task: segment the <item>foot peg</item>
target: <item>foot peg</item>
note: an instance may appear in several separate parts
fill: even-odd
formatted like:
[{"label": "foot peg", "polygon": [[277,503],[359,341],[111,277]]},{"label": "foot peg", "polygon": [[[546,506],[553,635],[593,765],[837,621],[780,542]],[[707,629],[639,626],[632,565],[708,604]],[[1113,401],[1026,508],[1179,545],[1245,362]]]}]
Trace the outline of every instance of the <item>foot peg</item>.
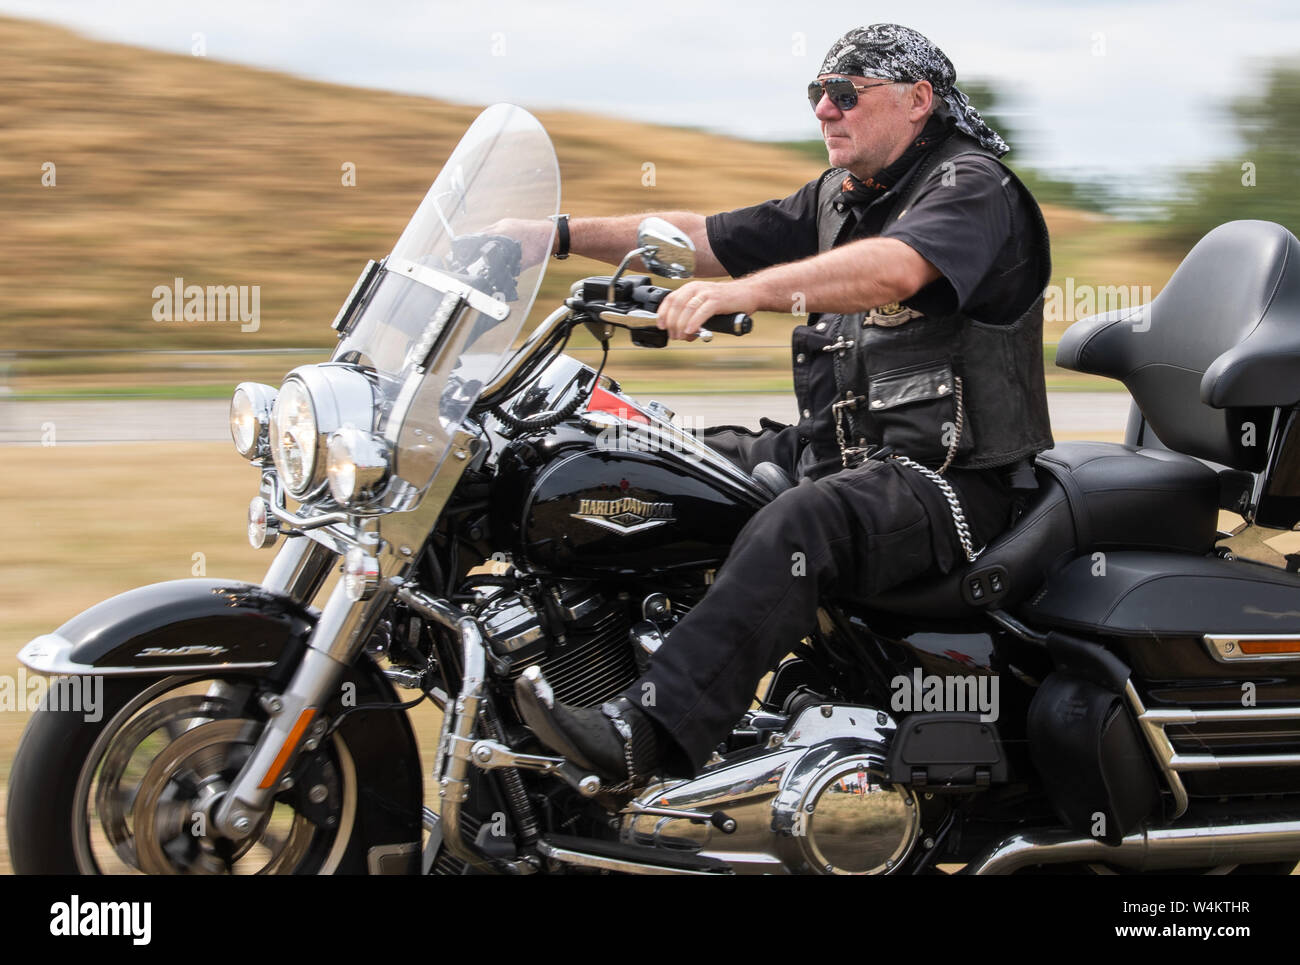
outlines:
[{"label": "foot peg", "polygon": [[592,797],[600,791],[601,783],[597,776],[584,773],[561,757],[521,754],[498,742],[484,739],[475,742],[470,749],[470,760],[482,770],[492,770],[504,768],[516,768],[534,770],[558,776],[585,797]]}]

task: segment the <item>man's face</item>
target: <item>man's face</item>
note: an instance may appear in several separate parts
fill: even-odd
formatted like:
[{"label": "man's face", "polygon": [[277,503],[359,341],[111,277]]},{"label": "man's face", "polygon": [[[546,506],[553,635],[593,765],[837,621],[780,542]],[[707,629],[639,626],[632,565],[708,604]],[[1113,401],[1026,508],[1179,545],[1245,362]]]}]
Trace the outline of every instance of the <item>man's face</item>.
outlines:
[{"label": "man's face", "polygon": [[819,80],[843,77],[858,87],[870,87],[858,92],[857,104],[846,112],[837,108],[827,96],[823,95],[815,110],[828,151],[829,163],[834,167],[846,169],[858,177],[865,178],[875,173],[902,154],[915,135],[918,120],[922,120],[930,111],[919,107],[914,92],[918,84],[889,82],[881,79],[837,74],[822,74]]}]

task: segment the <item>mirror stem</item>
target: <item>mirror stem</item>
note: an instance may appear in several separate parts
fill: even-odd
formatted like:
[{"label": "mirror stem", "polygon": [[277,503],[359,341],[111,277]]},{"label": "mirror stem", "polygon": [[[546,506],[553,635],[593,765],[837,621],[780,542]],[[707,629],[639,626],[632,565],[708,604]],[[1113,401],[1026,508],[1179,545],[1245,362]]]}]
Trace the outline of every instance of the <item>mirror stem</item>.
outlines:
[{"label": "mirror stem", "polygon": [[652,246],[642,246],[629,251],[620,263],[610,281],[608,288],[607,299],[609,303],[615,302],[615,291],[617,282],[633,258],[646,254],[653,253],[656,249]]}]

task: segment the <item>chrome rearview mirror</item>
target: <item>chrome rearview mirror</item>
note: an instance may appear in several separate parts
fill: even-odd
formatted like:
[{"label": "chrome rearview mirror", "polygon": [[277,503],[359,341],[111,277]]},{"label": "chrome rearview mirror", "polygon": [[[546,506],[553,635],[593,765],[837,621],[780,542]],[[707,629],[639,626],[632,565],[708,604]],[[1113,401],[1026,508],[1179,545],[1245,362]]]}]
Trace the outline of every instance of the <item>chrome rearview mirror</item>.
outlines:
[{"label": "chrome rearview mirror", "polygon": [[657,217],[649,217],[639,224],[637,241],[642,260],[650,272],[659,276],[678,279],[692,278],[695,270],[695,247],[689,236],[668,221]]}]

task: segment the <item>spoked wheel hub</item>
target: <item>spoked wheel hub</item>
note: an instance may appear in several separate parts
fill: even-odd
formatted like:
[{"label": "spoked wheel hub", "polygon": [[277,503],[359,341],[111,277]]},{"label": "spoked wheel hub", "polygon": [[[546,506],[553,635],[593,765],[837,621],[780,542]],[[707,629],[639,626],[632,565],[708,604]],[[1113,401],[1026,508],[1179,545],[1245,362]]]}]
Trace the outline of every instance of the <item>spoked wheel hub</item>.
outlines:
[{"label": "spoked wheel hub", "polygon": [[123,871],[153,874],[284,874],[318,863],[321,844],[340,830],[339,811],[346,793],[326,748],[301,760],[295,770],[304,779],[300,788],[286,778],[276,799],[246,836],[236,841],[217,834],[213,815],[255,747],[265,723],[239,714],[248,700],[206,693],[167,696],[143,708],[107,738],[94,781],[85,837],[78,840],[79,864],[91,865],[83,870],[114,871],[103,862],[113,856],[124,865]]}]

